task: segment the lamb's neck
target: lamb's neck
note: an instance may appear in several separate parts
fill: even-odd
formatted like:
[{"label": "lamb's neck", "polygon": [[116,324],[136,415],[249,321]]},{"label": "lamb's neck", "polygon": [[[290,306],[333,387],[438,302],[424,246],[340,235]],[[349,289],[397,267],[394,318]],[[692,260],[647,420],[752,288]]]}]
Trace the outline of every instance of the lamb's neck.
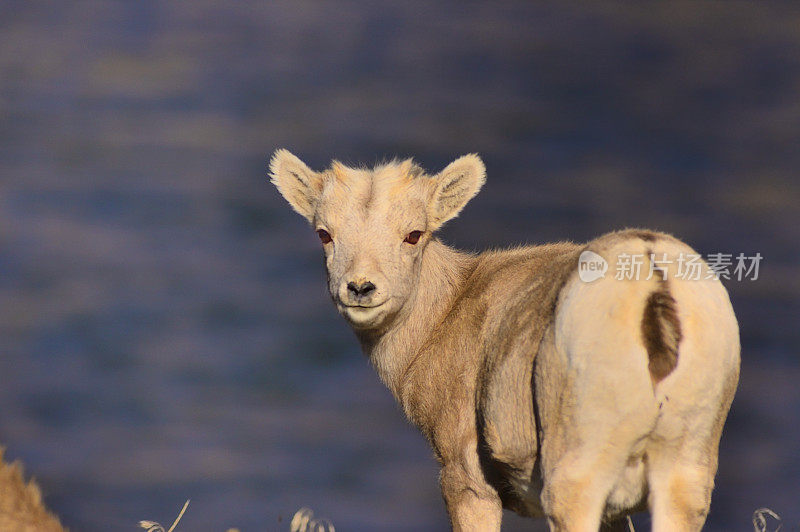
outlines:
[{"label": "lamb's neck", "polygon": [[477,256],[453,249],[434,238],[428,245],[424,252],[417,288],[397,317],[387,329],[378,333],[372,332],[357,332],[364,351],[374,366],[380,378],[399,401],[403,377],[410,364],[425,342],[445,318],[477,262]]}]

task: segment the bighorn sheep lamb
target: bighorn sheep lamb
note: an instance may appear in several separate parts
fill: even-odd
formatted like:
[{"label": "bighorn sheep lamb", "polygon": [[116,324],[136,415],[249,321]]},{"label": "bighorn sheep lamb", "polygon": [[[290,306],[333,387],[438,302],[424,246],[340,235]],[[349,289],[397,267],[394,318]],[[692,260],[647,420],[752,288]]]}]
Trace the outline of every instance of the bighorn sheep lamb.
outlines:
[{"label": "bighorn sheep lamb", "polygon": [[[485,182],[485,168],[478,155],[465,155],[431,177],[411,160],[395,161],[372,168],[350,168],[334,160],[328,169],[317,173],[288,151],[276,150],[269,166],[272,180],[289,204],[312,224],[323,245],[330,294],[339,312],[349,322],[371,363],[410,419],[428,439],[441,466],[440,485],[454,530],[499,531],[503,507],[526,516],[546,516],[552,531],[589,531],[617,527],[628,513],[649,508],[655,532],[699,530],[706,519],[717,466],[720,435],[738,382],[740,349],[737,323],[726,290],[704,261],[700,280],[687,280],[678,275],[679,257],[696,252],[669,234],[631,229],[607,234],[585,244],[566,242],[471,254],[451,249],[435,237],[436,230],[459,213]],[[616,275],[635,256],[642,257],[641,275]],[[597,271],[584,277],[579,270],[587,256]]]}]

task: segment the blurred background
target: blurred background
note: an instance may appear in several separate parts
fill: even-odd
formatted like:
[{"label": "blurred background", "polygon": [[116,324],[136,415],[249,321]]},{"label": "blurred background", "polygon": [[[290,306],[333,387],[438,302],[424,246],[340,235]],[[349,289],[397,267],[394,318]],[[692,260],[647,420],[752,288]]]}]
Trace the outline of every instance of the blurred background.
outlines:
[{"label": "blurred background", "polygon": [[[386,157],[412,156],[432,173],[463,153],[480,152],[488,168],[488,184],[457,220],[441,231],[445,241],[466,249],[567,239],[579,241],[624,226],[644,226],[675,233],[702,253],[763,254],[758,281],[727,282],[741,325],[743,356],[742,382],[722,439],[720,468],[707,531],[750,530],[753,510],[769,506],[791,527],[800,522],[800,213],[800,9],[789,3],[628,3],[356,1],[342,2],[81,2],[38,4],[11,0],[0,3],[0,443],[39,480],[50,505],[73,531],[134,530],[140,518],[170,523],[186,499],[192,499],[179,531],[286,530],[295,510],[307,505],[345,531],[447,530],[432,453],[383,388],[327,297],[318,238],[266,180],[268,157],[284,146],[319,170],[332,159],[371,164]],[[545,529],[509,515],[504,530]]]}]

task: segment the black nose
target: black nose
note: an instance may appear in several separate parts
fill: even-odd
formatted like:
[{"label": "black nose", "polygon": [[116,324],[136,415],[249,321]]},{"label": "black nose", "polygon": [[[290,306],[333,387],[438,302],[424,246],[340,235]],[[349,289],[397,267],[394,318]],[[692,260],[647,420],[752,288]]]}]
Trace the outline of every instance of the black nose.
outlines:
[{"label": "black nose", "polygon": [[348,290],[353,293],[356,297],[361,297],[367,295],[375,289],[375,285],[367,280],[359,285],[353,282],[349,282],[347,285]]}]

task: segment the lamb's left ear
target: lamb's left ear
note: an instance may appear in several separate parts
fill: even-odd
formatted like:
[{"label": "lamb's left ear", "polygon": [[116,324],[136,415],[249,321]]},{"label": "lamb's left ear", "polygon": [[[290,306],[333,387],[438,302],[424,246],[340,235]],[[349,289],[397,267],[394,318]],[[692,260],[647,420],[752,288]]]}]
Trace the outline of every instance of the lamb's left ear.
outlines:
[{"label": "lamb's left ear", "polygon": [[442,172],[432,177],[434,190],[428,204],[429,220],[432,230],[437,229],[448,220],[458,215],[461,210],[478,192],[484,183],[486,171],[483,162],[477,154],[470,154],[461,157],[449,164]]},{"label": "lamb's left ear", "polygon": [[320,174],[311,170],[308,166],[286,149],[277,149],[270,162],[270,171],[271,181],[293,208],[297,212],[306,218],[309,222],[313,222],[316,205],[323,187],[323,180]]}]

